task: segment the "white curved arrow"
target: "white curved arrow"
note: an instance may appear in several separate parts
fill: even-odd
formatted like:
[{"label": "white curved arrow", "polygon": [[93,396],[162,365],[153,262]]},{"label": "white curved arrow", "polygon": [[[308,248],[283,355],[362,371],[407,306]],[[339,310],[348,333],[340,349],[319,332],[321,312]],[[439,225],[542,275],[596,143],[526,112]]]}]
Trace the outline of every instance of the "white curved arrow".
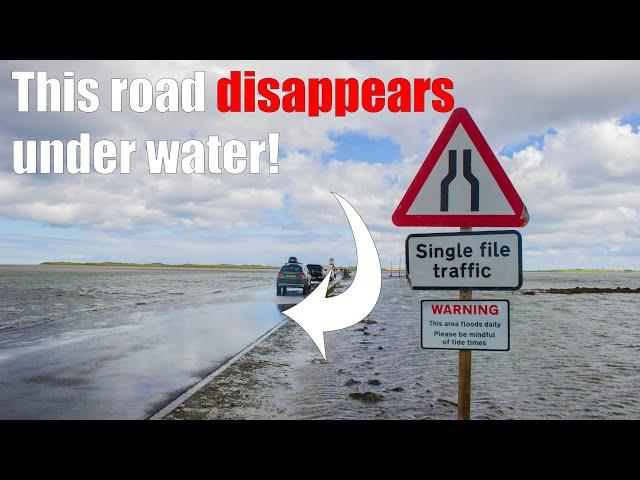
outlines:
[{"label": "white curved arrow", "polygon": [[357,252],[357,269],[355,278],[347,290],[338,296],[326,298],[326,294],[330,276],[328,274],[324,279],[308,297],[283,313],[293,319],[306,331],[317,346],[326,361],[324,338],[324,332],[344,329],[357,323],[366,317],[376,304],[379,297],[381,286],[381,270],[378,254],[372,238],[365,224],[355,209],[340,195],[332,192],[341,205],[349,221],[355,240]]}]

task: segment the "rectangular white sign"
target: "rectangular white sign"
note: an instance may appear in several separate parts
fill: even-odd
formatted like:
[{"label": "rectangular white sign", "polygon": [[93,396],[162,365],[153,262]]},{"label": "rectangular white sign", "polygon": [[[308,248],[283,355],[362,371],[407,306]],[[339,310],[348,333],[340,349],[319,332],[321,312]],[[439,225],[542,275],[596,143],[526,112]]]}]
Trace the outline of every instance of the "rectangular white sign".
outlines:
[{"label": "rectangular white sign", "polygon": [[505,300],[421,300],[421,315],[422,319],[421,332],[421,348],[430,349],[479,350],[508,351],[510,347],[509,301]]},{"label": "rectangular white sign", "polygon": [[406,256],[407,276],[413,289],[455,289],[466,288],[490,290],[518,290],[522,284],[522,242],[520,233],[514,230],[505,231],[417,234],[409,235],[406,240]]}]

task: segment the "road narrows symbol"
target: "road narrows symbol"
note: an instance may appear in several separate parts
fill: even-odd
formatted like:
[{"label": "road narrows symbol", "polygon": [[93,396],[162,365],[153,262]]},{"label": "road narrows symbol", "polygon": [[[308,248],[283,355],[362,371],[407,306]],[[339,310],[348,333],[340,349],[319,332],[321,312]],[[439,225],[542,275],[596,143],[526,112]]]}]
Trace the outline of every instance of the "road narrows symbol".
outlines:
[{"label": "road narrows symbol", "polygon": [[[469,149],[463,149],[463,176],[469,183],[471,187],[470,192],[470,211],[479,211],[479,181],[471,171],[471,155],[472,151]],[[457,150],[448,150],[449,169],[448,173],[443,179],[441,183],[441,193],[440,198],[441,202],[440,211],[445,212],[449,210],[449,189],[450,185],[457,175]]]},{"label": "road narrows symbol", "polygon": [[441,211],[448,211],[449,197],[449,187],[450,183],[454,180],[457,175],[457,150],[449,150],[449,170],[447,176],[442,180],[441,185]]},{"label": "road narrows symbol", "polygon": [[466,148],[463,152],[463,175],[466,180],[470,183],[471,187],[471,194],[470,207],[471,211],[479,211],[479,182],[477,178],[472,174],[471,169],[471,150]]}]

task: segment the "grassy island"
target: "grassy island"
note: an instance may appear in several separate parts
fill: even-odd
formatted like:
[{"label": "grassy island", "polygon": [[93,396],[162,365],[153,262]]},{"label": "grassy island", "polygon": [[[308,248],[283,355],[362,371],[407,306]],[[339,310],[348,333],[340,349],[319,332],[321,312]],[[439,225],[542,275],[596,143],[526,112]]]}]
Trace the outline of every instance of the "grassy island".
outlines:
[{"label": "grassy island", "polygon": [[52,261],[39,263],[42,265],[65,266],[81,266],[104,267],[126,267],[149,268],[198,268],[221,269],[276,269],[280,267],[254,264],[193,264],[189,263],[181,264],[167,264],[158,262],[150,263],[105,262],[78,262]]}]

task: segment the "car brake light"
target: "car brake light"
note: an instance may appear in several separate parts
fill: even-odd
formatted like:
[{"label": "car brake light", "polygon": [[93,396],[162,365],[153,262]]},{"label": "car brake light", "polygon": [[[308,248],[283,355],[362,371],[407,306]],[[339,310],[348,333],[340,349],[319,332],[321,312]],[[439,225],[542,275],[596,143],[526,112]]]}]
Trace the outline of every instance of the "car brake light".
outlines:
[{"label": "car brake light", "polygon": [[299,274],[296,276],[301,277],[305,277],[305,276],[304,272],[303,274]]},{"label": "car brake light", "polygon": [[278,275],[279,278],[283,277],[285,275],[283,273],[279,272]]}]

